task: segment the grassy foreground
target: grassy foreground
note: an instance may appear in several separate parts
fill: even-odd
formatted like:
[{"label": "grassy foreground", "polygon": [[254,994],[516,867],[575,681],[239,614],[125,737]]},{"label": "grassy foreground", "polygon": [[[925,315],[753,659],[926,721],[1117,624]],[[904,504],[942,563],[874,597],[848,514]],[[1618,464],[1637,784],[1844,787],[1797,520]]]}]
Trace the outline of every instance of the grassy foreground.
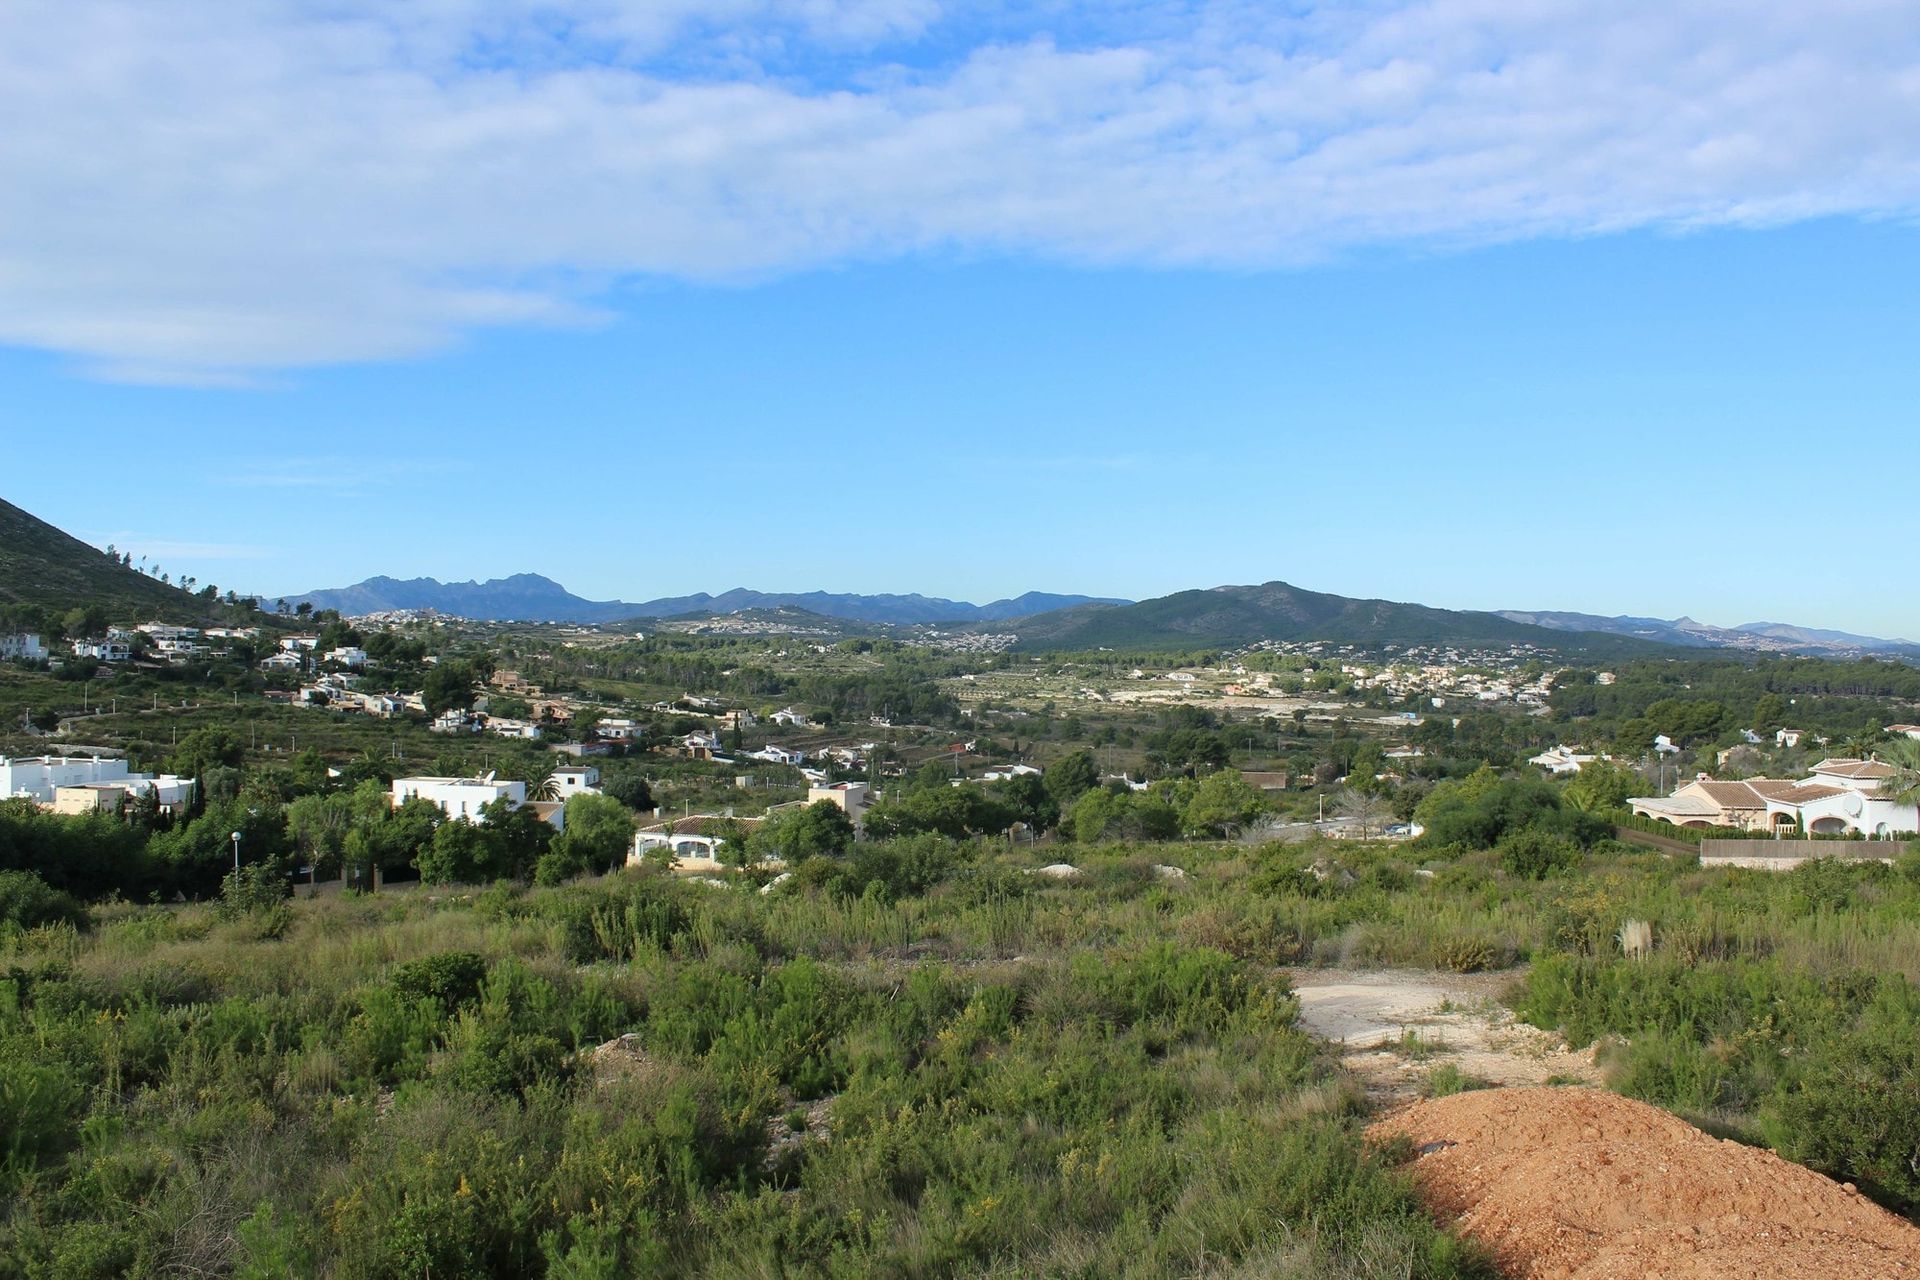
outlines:
[{"label": "grassy foreground", "polygon": [[1145,865],[1115,861],[1092,884],[1048,887],[1001,867],[946,867],[932,893],[874,878],[856,897],[825,889],[764,895],[631,873],[563,889],[301,901],[253,910],[97,908],[91,930],[44,926],[12,937],[0,986],[0,1090],[10,1208],[0,1231],[0,1274],[43,1277],[185,1274],[388,1276],[1213,1275],[1465,1276],[1483,1274],[1465,1250],[1422,1217],[1402,1180],[1361,1149],[1354,1096],[1300,1030],[1284,978],[1164,927],[1206,890],[1160,882]]},{"label": "grassy foreground", "polygon": [[[1814,866],[1789,876],[1713,872],[1608,845],[1539,879],[1516,874],[1496,856],[1328,846],[1250,852],[1225,845],[1072,851],[1083,875],[1061,883],[1022,873],[1004,853],[922,837],[821,860],[769,894],[630,871],[573,885],[178,907],[99,906],[74,923],[9,929],[0,940],[0,1276],[1086,1276],[1488,1276],[1484,1263],[1422,1215],[1399,1172],[1361,1146],[1358,1095],[1295,1022],[1284,967],[1334,963],[1492,969],[1530,962],[1513,998],[1535,1021],[1608,1042],[1617,1085],[1837,1174],[1910,1214],[1920,1202],[1920,1085],[1920,868]],[[1627,918],[1651,923],[1651,949],[1623,956],[1615,935]]]}]

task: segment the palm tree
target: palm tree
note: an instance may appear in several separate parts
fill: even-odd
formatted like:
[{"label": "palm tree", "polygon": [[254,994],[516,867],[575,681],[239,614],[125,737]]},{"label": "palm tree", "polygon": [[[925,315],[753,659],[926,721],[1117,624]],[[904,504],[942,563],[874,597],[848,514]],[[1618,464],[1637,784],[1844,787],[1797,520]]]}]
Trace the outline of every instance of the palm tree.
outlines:
[{"label": "palm tree", "polygon": [[550,771],[529,785],[529,797],[536,801],[553,801],[558,799],[559,784],[554,774]]},{"label": "palm tree", "polygon": [[1881,782],[1880,793],[1902,805],[1920,804],[1920,742],[1910,738],[1902,737],[1892,741],[1879,754],[1879,762],[1890,767],[1895,772]]}]

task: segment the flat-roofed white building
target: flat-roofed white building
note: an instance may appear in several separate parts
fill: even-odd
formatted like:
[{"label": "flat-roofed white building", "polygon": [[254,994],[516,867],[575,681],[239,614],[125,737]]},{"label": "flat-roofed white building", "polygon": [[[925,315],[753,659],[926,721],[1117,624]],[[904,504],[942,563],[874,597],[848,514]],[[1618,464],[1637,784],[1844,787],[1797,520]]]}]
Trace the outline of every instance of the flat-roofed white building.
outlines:
[{"label": "flat-roofed white building", "polygon": [[593,766],[568,766],[553,770],[552,776],[556,798],[562,802],[575,794],[598,794],[598,787],[601,777],[600,769]]},{"label": "flat-roofed white building", "polygon": [[499,781],[490,773],[480,778],[464,778],[424,776],[393,779],[391,786],[391,805],[397,808],[412,799],[424,799],[440,808],[450,818],[458,818],[477,823],[483,820],[482,810],[487,805],[505,799],[513,810],[526,804],[526,783],[518,781]]},{"label": "flat-roofed white building", "polygon": [[808,794],[808,803],[827,801],[843,809],[858,831],[864,831],[864,815],[873,805],[876,798],[867,782],[841,782],[811,785]]},{"label": "flat-roofed white building", "polygon": [[43,661],[49,656],[41,635],[33,633],[0,634],[0,659],[22,659],[32,661]]},{"label": "flat-roofed white building", "polygon": [[27,797],[44,806],[52,806],[63,788],[111,786],[123,789],[129,795],[143,796],[152,791],[161,807],[173,808],[183,804],[192,796],[193,780],[173,775],[157,775],[131,772],[127,760],[100,756],[43,756],[19,758],[0,757],[0,798]]}]

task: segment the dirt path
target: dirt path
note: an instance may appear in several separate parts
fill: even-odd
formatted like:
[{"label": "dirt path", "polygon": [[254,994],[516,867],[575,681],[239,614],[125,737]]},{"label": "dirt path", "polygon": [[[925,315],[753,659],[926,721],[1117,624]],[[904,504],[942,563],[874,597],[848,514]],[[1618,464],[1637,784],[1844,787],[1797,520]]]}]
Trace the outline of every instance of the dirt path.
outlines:
[{"label": "dirt path", "polygon": [[1343,1059],[1377,1107],[1390,1108],[1426,1095],[1433,1072],[1446,1066],[1472,1080],[1500,1086],[1572,1081],[1598,1083],[1591,1050],[1570,1051],[1558,1035],[1518,1022],[1500,998],[1519,975],[1515,972],[1463,975],[1430,971],[1356,971],[1301,969],[1290,974],[1301,1008],[1300,1025],[1341,1050]]}]

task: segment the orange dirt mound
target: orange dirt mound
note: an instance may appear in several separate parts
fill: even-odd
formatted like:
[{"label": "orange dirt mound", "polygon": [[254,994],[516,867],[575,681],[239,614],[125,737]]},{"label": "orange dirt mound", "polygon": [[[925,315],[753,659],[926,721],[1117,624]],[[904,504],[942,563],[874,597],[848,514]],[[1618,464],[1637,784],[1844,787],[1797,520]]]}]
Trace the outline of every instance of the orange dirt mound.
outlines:
[{"label": "orange dirt mound", "polygon": [[1423,1198],[1437,1216],[1489,1250],[1505,1274],[1527,1280],[1869,1280],[1920,1275],[1920,1230],[1843,1186],[1768,1152],[1714,1138],[1657,1108],[1599,1090],[1537,1087],[1478,1091],[1417,1103],[1371,1126],[1369,1136],[1380,1143],[1403,1135],[1420,1151],[1411,1171]]}]

